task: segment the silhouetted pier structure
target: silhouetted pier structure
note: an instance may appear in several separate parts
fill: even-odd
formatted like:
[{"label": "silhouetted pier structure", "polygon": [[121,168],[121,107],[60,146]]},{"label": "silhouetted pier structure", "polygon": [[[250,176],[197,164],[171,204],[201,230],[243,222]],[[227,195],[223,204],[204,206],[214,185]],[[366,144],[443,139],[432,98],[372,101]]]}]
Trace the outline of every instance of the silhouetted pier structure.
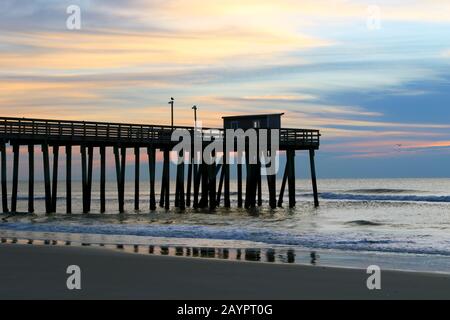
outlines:
[{"label": "silhouetted pier structure", "polygon": [[[91,212],[91,201],[94,149],[98,149],[100,156],[100,212],[105,213],[106,155],[106,148],[113,148],[116,171],[119,211],[124,212],[125,171],[127,150],[133,149],[135,158],[135,190],[134,209],[139,211],[140,153],[142,148],[146,149],[148,157],[150,210],[156,210],[157,202],[155,186],[156,174],[155,167],[157,150],[163,153],[163,166],[159,199],[159,206],[170,210],[170,151],[178,142],[170,140],[174,129],[186,129],[193,135],[195,130],[200,130],[202,138],[202,149],[211,143],[211,139],[219,139],[224,142],[224,128],[201,128],[174,126],[163,126],[117,123],[0,117],[1,188],[3,212],[17,212],[17,203],[20,147],[27,146],[29,158],[28,183],[28,212],[34,212],[34,168],[35,146],[40,146],[42,151],[45,192],[45,207],[47,213],[56,213],[59,152],[61,147],[65,149],[66,159],[66,212],[72,214],[72,150],[74,146],[80,147],[81,159],[82,205],[84,214]],[[184,164],[177,165],[174,206],[182,210],[188,207],[213,209],[220,205],[223,191],[223,207],[230,207],[230,162],[222,164],[187,164],[187,178]],[[269,193],[269,203],[271,207],[282,206],[284,194],[287,184],[289,196],[289,207],[295,207],[295,151],[300,150],[309,151],[312,184],[315,206],[319,206],[316,179],[314,157],[320,143],[320,134],[318,130],[279,128],[279,151],[286,151],[287,160],[279,195],[276,191],[276,175],[267,175],[267,182]],[[243,164],[237,164],[237,188],[238,206],[250,208],[262,205],[262,193],[261,162],[257,164],[246,164],[246,192],[243,200]],[[13,157],[13,172],[11,202],[11,208],[8,207],[7,168],[7,143],[12,147]],[[50,149],[54,158],[50,169]]]}]

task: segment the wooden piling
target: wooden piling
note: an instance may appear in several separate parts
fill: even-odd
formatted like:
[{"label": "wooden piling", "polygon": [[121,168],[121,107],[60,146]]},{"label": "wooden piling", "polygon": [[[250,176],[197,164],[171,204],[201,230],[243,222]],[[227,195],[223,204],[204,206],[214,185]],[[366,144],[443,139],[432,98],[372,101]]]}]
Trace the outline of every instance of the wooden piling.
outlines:
[{"label": "wooden piling", "polygon": [[160,201],[160,203],[159,204],[161,208],[164,208],[165,198],[166,178],[166,171],[167,169],[165,161],[165,150],[161,150],[163,153],[163,165],[161,181]]},{"label": "wooden piling", "polygon": [[122,212],[123,208],[121,205],[121,166],[120,157],[119,148],[116,144],[113,148],[114,152],[115,163],[116,173],[117,191],[119,207],[119,212],[123,213]]},{"label": "wooden piling", "polygon": [[88,190],[87,189],[87,162],[86,145],[85,147],[84,145],[80,147],[81,157],[81,165],[82,185],[82,204],[83,212],[84,214],[88,213],[87,194]]},{"label": "wooden piling", "polygon": [[88,149],[88,167],[87,186],[87,211],[90,212],[91,210],[92,187],[93,165],[93,146],[89,146]]},{"label": "wooden piling", "polygon": [[224,168],[223,166],[220,172],[220,176],[219,183],[217,191],[217,197],[216,202],[217,206],[220,206],[221,200],[222,190],[224,182],[225,172]]},{"label": "wooden piling", "polygon": [[[224,134],[223,145],[223,162],[221,166],[221,174],[219,184],[219,192],[221,193],[222,189],[222,185],[223,183],[224,193],[224,207],[229,209],[230,205],[230,186],[229,182],[230,174],[229,168],[230,158],[229,160],[230,155],[228,152],[227,147],[227,143],[226,134]],[[218,199],[217,204],[219,207],[221,198],[221,194],[218,194]]]},{"label": "wooden piling", "polygon": [[178,164],[177,176],[178,178],[178,206],[181,210],[185,210],[186,206],[185,200],[184,181],[184,176],[185,166],[184,161],[180,164]]},{"label": "wooden piling", "polygon": [[314,161],[315,155],[315,151],[312,149],[310,149],[309,152],[310,158],[310,162],[311,176],[312,184],[314,199],[314,203],[315,207],[319,207],[318,192],[317,183],[315,165],[315,159]]},{"label": "wooden piling", "polygon": [[19,145],[17,144],[13,144],[13,180],[12,193],[11,210],[13,213],[17,212],[17,204],[18,184],[18,180],[19,160],[19,156],[20,152]]},{"label": "wooden piling", "polygon": [[66,149],[66,213],[68,214],[72,213],[72,200],[71,196],[72,192],[72,147],[71,145],[67,145],[65,149]]},{"label": "wooden piling", "polygon": [[149,168],[149,172],[150,192],[150,202],[149,206],[152,211],[156,210],[155,188],[155,166],[156,150],[151,147],[148,147],[147,149]]},{"label": "wooden piling", "polygon": [[229,208],[231,207],[230,198],[230,165],[227,163],[225,163],[222,168],[223,171],[224,169],[224,180],[225,178],[224,185],[224,204],[223,204],[225,208]]},{"label": "wooden piling", "polygon": [[[240,208],[242,208],[243,204],[242,195],[242,164],[239,162],[238,161],[237,168],[237,188],[238,206]],[[240,159],[239,161],[241,161]]]},{"label": "wooden piling", "polygon": [[209,182],[208,180],[209,194],[209,207],[210,211],[215,209],[217,205],[216,204],[216,164],[214,163],[208,166],[208,168]]},{"label": "wooden piling", "polygon": [[[276,196],[276,174],[268,174],[270,172],[267,172],[267,180],[269,193],[269,206],[273,209],[275,209],[277,205]],[[272,158],[272,163],[267,164],[266,167],[275,166],[275,160],[276,159]]]},{"label": "wooden piling", "polygon": [[170,149],[165,149],[164,152],[164,167],[166,168],[165,173],[165,179],[164,177],[165,182],[164,205],[165,209],[168,210],[170,209]]},{"label": "wooden piling", "polygon": [[257,164],[252,164],[250,165],[251,169],[251,173],[250,180],[251,178],[250,185],[250,206],[251,208],[255,208],[257,203],[256,200],[257,193],[258,177],[258,171],[257,173],[258,168]]},{"label": "wooden piling", "polygon": [[257,204],[259,207],[262,206],[262,181],[261,168],[261,164],[258,160],[257,171],[257,183],[258,197]]},{"label": "wooden piling", "polygon": [[278,207],[282,207],[283,202],[284,198],[284,194],[287,181],[288,175],[288,168],[287,155],[286,158],[286,163],[283,178],[278,201]]},{"label": "wooden piling", "polygon": [[100,212],[105,214],[106,210],[106,194],[105,190],[106,186],[106,150],[105,146],[101,146],[99,151],[100,153]]},{"label": "wooden piling", "polygon": [[296,192],[295,187],[295,150],[288,150],[288,177],[289,197],[289,207],[291,208],[295,207],[296,202],[296,198],[295,193]]},{"label": "wooden piling", "polygon": [[135,158],[135,191],[134,204],[134,208],[137,212],[139,209],[139,194],[140,190],[139,186],[140,180],[140,149],[137,147],[136,146],[134,150]]},{"label": "wooden piling", "polygon": [[193,154],[194,148],[192,147],[189,157],[190,159],[190,161],[188,165],[187,187],[186,188],[186,206],[189,207],[191,206],[191,194],[192,184],[193,166],[194,158]]},{"label": "wooden piling", "polygon": [[8,206],[7,185],[7,165],[6,150],[6,146],[4,141],[0,141],[1,162],[1,174],[2,194],[2,208],[4,213],[8,213],[9,211]]},{"label": "wooden piling", "polygon": [[51,191],[50,172],[49,156],[48,145],[47,143],[42,143],[43,163],[44,174],[45,202],[46,212],[47,214],[51,213],[52,209]]},{"label": "wooden piling", "polygon": [[59,146],[54,144],[53,149],[53,161],[52,188],[52,213],[56,213],[57,197],[57,193],[58,173],[58,168],[59,150]]},{"label": "wooden piling", "polygon": [[193,208],[195,208],[195,209],[199,207],[199,191],[201,180],[201,172],[200,167],[198,164],[194,164],[193,168],[194,170],[194,175],[193,173],[194,180],[194,184],[193,188],[194,192],[193,201]]},{"label": "wooden piling", "polygon": [[180,181],[179,183],[180,177],[180,166],[178,165],[175,167],[177,168],[176,172],[175,187],[175,199],[174,204],[175,208],[177,208],[179,207],[179,203],[180,191],[179,193],[180,185]]},{"label": "wooden piling", "polygon": [[201,208],[205,208],[208,206],[209,190],[209,175],[208,166],[205,162],[200,165],[201,175],[201,196],[200,200],[199,205]]},{"label": "wooden piling", "polygon": [[34,210],[34,158],[34,145],[30,144],[31,145],[28,145],[28,175],[28,212],[33,214]]},{"label": "wooden piling", "polygon": [[121,155],[120,174],[120,198],[119,209],[120,213],[124,213],[125,212],[124,207],[125,181],[126,165],[126,147],[121,147]]},{"label": "wooden piling", "polygon": [[244,206],[247,210],[250,206],[251,188],[250,182],[252,170],[251,169],[249,162],[248,148],[246,148],[245,156],[246,176],[245,196],[245,201]]}]

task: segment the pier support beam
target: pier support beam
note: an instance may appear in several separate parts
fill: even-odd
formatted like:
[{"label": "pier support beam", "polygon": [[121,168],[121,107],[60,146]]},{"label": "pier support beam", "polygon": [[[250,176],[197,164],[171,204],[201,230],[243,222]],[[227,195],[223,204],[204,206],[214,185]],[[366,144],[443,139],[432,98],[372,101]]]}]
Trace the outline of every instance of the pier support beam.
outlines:
[{"label": "pier support beam", "polygon": [[87,204],[87,161],[86,146],[82,146],[80,147],[81,157],[81,164],[82,184],[82,202],[83,212],[84,214],[88,213]]},{"label": "pier support beam", "polygon": [[149,207],[150,205],[150,210],[152,211],[156,210],[155,187],[155,168],[156,150],[151,147],[148,147],[147,150],[149,167],[149,171],[150,191],[150,202]]},{"label": "pier support beam", "polygon": [[59,150],[59,146],[55,145],[54,147],[53,145],[53,161],[52,190],[52,213],[56,213],[57,197],[57,193],[58,173],[58,168]]},{"label": "pier support beam", "polygon": [[68,144],[65,148],[66,152],[66,213],[71,215],[72,211],[72,200],[71,196],[72,192],[72,146]]},{"label": "pier support beam", "polygon": [[257,187],[258,193],[257,204],[259,207],[262,206],[262,181],[261,168],[261,164],[258,160],[258,164],[256,169],[257,171]]},{"label": "pier support beam", "polygon": [[134,151],[135,157],[135,191],[134,204],[134,208],[137,212],[139,209],[139,194],[140,190],[139,186],[140,180],[140,151],[139,147],[135,147]]},{"label": "pier support beam", "polygon": [[284,198],[284,194],[287,181],[288,175],[288,168],[287,155],[286,158],[286,163],[283,177],[281,186],[280,191],[278,202],[278,207],[282,207],[283,202]]},{"label": "pier support beam", "polygon": [[295,150],[288,150],[287,154],[288,160],[288,176],[289,196],[289,207],[291,208],[295,207],[296,202],[295,191]]},{"label": "pier support beam", "polygon": [[223,167],[224,173],[224,207],[226,208],[230,208],[231,205],[230,200],[230,166],[229,164],[225,164]]},{"label": "pier support beam", "polygon": [[[238,207],[241,208],[242,208],[243,204],[242,195],[242,164],[239,162],[238,161],[237,168],[237,187]],[[240,161],[242,160],[237,160]]]},{"label": "pier support beam", "polygon": [[208,183],[209,189],[209,209],[212,210],[216,209],[217,205],[216,204],[216,164],[214,163],[208,166],[208,173],[209,179]]},{"label": "pier support beam", "polygon": [[17,212],[17,204],[18,184],[18,178],[19,162],[19,158],[20,146],[17,144],[13,144],[13,178],[12,193],[11,210],[13,213]]},{"label": "pier support beam", "polygon": [[205,208],[208,206],[209,188],[208,183],[209,185],[209,177],[208,166],[205,162],[200,165],[201,175],[201,196],[199,204],[200,209],[201,208]]},{"label": "pier support beam", "polygon": [[[185,167],[184,160],[183,162],[177,165],[177,171],[176,192],[176,206],[180,208],[180,210],[185,210],[186,206],[185,202],[184,181],[184,175]],[[184,154],[180,156],[184,159]]]},{"label": "pier support beam", "polygon": [[29,164],[28,173],[28,212],[33,214],[34,210],[34,145],[30,144],[29,146],[28,144],[28,166]]},{"label": "pier support beam", "polygon": [[168,210],[170,209],[170,150],[168,149],[166,150],[165,151],[164,160],[166,168],[166,174],[165,178],[166,182],[165,195],[165,209]]},{"label": "pier support beam", "polygon": [[90,213],[91,203],[92,179],[93,163],[93,147],[91,146],[87,147],[82,145],[80,149],[81,153],[82,167],[82,182],[83,204],[83,213]]},{"label": "pier support beam", "polygon": [[121,168],[120,155],[118,146],[114,146],[114,154],[115,162],[116,174],[117,188],[118,198],[119,208],[119,212],[122,213],[121,208],[123,211],[123,207],[121,205]]},{"label": "pier support beam", "polygon": [[186,196],[186,206],[189,207],[191,206],[191,193],[192,185],[193,165],[194,158],[193,153],[193,146],[189,155],[190,161],[188,165],[188,175],[187,179]]},{"label": "pier support beam", "polygon": [[46,212],[47,214],[51,213],[52,209],[51,189],[50,174],[49,153],[48,148],[48,144],[43,142],[42,146],[43,160],[44,178],[45,198],[45,202]]},{"label": "pier support beam", "polygon": [[119,209],[120,213],[124,213],[125,212],[124,207],[124,203],[125,183],[126,161],[126,147],[121,147],[121,151],[120,176],[120,188],[119,193],[120,191],[119,198]]},{"label": "pier support beam", "polygon": [[251,204],[251,193],[252,173],[252,169],[250,164],[249,163],[248,148],[247,148],[245,156],[246,161],[246,181],[245,200],[245,209],[246,209],[250,208]]},{"label": "pier support beam", "polygon": [[193,177],[194,181],[193,191],[194,189],[193,204],[193,208],[197,209],[199,206],[199,191],[201,180],[201,174],[200,167],[198,164],[194,164],[194,173]]},{"label": "pier support beam", "polygon": [[91,210],[92,187],[93,165],[93,147],[89,145],[88,150],[88,165],[87,194],[87,209],[89,213]]},{"label": "pier support beam", "polygon": [[106,194],[105,190],[106,186],[106,150],[105,146],[101,146],[100,149],[100,211],[101,213],[105,213],[106,209]]},{"label": "pier support beam", "polygon": [[169,149],[165,149],[164,151],[163,149],[163,158],[164,156],[163,166],[161,190],[160,201],[160,206],[165,208],[167,210],[171,209],[170,208],[170,151]]},{"label": "pier support beam", "polygon": [[224,175],[225,171],[223,165],[222,168],[220,172],[219,185],[218,184],[217,195],[216,202],[217,206],[220,206],[221,200],[222,190],[224,182]]},{"label": "pier support beam", "polygon": [[222,168],[224,176],[224,207],[226,208],[230,208],[231,204],[230,203],[230,164],[229,153],[226,152],[226,144],[224,149],[226,153],[224,155],[224,163]]},{"label": "pier support beam", "polygon": [[258,181],[258,168],[259,170],[258,164],[254,163],[255,159],[250,159],[249,151],[247,146],[246,159],[246,172],[247,170],[246,179],[246,187],[245,204],[245,208],[247,209],[256,207],[256,193]]},{"label": "pier support beam", "polygon": [[165,150],[161,150],[159,151],[163,152],[163,164],[161,180],[161,184],[160,197],[159,206],[162,208],[164,208],[165,192],[165,184],[166,180],[165,179],[166,175],[166,171],[165,156]]},{"label": "pier support beam", "polygon": [[310,149],[309,152],[310,158],[310,162],[311,176],[312,184],[314,199],[314,203],[315,207],[319,207],[318,192],[317,183],[315,165],[315,151],[312,149]]},{"label": "pier support beam", "polygon": [[0,142],[1,164],[1,174],[2,196],[2,208],[4,213],[8,213],[9,211],[8,206],[7,185],[7,166],[6,149],[6,145],[4,141]]},{"label": "pier support beam", "polygon": [[272,208],[270,209],[274,209],[277,207],[276,194],[276,175],[267,175],[268,188],[269,192],[269,206]]},{"label": "pier support beam", "polygon": [[[269,205],[271,209],[275,209],[277,205],[276,194],[276,172],[273,174],[268,174],[271,172],[266,172],[267,178],[267,182],[269,194]],[[272,162],[266,164],[266,169],[267,167],[268,171],[271,166],[276,166],[276,160],[274,156],[273,158],[270,151],[267,152],[267,156],[271,161]]]}]

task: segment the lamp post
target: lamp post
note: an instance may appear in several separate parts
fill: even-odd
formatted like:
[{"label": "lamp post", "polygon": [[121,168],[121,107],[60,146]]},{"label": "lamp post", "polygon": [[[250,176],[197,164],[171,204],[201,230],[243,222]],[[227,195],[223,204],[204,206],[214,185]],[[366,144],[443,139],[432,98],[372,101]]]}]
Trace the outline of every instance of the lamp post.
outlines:
[{"label": "lamp post", "polygon": [[197,109],[198,109],[196,105],[195,104],[192,108],[194,111],[194,125],[196,128],[197,124]]},{"label": "lamp post", "polygon": [[171,97],[171,100],[167,103],[171,105],[171,125],[173,131],[174,121],[174,99],[175,98]]}]

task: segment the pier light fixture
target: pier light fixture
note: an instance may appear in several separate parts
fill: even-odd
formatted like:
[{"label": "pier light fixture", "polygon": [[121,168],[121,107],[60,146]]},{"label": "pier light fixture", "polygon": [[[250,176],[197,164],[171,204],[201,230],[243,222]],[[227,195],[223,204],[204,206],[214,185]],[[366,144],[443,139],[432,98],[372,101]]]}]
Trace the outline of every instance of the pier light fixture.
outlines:
[{"label": "pier light fixture", "polygon": [[197,112],[198,108],[195,104],[192,108],[194,111],[194,125],[196,128],[197,124]]},{"label": "pier light fixture", "polygon": [[171,125],[173,131],[174,123],[174,99],[175,98],[171,97],[169,102],[167,103],[171,105]]}]

